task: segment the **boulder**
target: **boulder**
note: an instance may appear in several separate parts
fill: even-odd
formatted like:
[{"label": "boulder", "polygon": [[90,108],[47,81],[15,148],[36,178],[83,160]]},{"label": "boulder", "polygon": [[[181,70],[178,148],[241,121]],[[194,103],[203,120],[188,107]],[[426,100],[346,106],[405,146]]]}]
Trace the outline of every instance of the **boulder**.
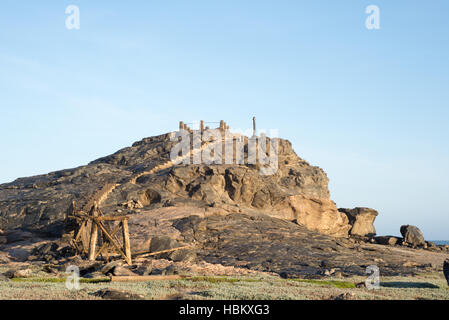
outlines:
[{"label": "boulder", "polygon": [[359,207],[352,209],[341,208],[337,210],[347,215],[349,221],[350,226],[351,224],[350,234],[358,236],[375,236],[376,232],[374,225],[374,221],[378,214],[376,210],[368,208]]},{"label": "boulder", "polygon": [[448,259],[444,261],[443,269],[444,275],[449,286],[449,259]]},{"label": "boulder", "polygon": [[404,242],[414,247],[422,246],[426,243],[423,235],[419,228],[415,226],[409,225],[405,225],[401,226],[400,231],[403,237]]},{"label": "boulder", "polygon": [[158,237],[154,237],[151,239],[150,248],[150,252],[152,253],[162,251],[179,247],[178,243],[176,240],[169,237],[163,236],[156,236]]},{"label": "boulder", "polygon": [[276,209],[268,214],[271,216],[283,219],[292,220],[312,231],[314,231],[336,237],[347,237],[350,227],[348,217],[343,213],[339,212],[334,202],[327,199],[311,198],[301,195],[289,196],[274,208]]}]

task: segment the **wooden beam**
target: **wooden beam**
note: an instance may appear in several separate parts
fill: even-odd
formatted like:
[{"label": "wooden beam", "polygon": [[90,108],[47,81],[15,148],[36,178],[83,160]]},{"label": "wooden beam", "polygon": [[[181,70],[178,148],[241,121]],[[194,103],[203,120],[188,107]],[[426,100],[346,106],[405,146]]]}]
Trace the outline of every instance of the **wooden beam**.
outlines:
[{"label": "wooden beam", "polygon": [[122,221],[123,231],[123,239],[124,249],[128,265],[131,265],[132,263],[131,251],[130,244],[129,234],[128,221],[127,219],[126,219]]},{"label": "wooden beam", "polygon": [[130,219],[130,216],[101,216],[99,217],[95,217],[94,219],[98,221],[121,221]]},{"label": "wooden beam", "polygon": [[92,227],[92,231],[90,241],[89,249],[88,258],[90,261],[94,261],[95,260],[96,246],[98,234],[98,228],[96,224],[93,224]]},{"label": "wooden beam", "polygon": [[[95,260],[96,246],[98,235],[98,228],[96,224],[92,224],[91,234],[90,241],[89,245],[88,258],[91,262]],[[98,217],[98,206],[96,202],[94,202],[94,204],[91,209],[90,214],[90,218],[91,216],[94,220],[97,215]]]},{"label": "wooden beam", "polygon": [[150,252],[137,252],[132,255],[134,256],[138,256],[138,254],[140,258],[145,257],[152,256],[160,254],[172,252],[183,249],[188,249],[193,247],[191,246],[181,246],[183,247],[179,247],[165,250],[154,252],[148,253]]}]

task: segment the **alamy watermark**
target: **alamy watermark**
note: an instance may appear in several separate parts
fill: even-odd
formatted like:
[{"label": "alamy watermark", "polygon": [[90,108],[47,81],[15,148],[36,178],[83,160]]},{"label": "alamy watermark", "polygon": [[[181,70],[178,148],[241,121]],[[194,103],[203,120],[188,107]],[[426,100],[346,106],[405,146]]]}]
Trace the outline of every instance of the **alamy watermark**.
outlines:
[{"label": "alamy watermark", "polygon": [[268,138],[263,131],[257,137],[255,134],[247,136],[240,133],[232,133],[228,130],[217,129],[195,130],[186,130],[182,129],[171,134],[170,139],[177,142],[171,150],[170,155],[171,162],[175,164],[204,164],[208,165],[217,164],[241,164],[258,165],[260,175],[272,175],[276,173],[278,169],[279,138],[273,137],[277,135],[277,130],[270,130],[270,135],[274,138]]},{"label": "alamy watermark", "polygon": [[65,284],[67,289],[71,291],[76,290],[80,290],[80,274],[79,267],[78,267],[74,265],[69,265],[66,270],[66,274],[70,274],[69,275],[66,279],[66,283]]},{"label": "alamy watermark", "polygon": [[368,290],[375,290],[380,289],[380,269],[375,265],[371,265],[366,268],[366,274],[370,276],[365,280],[365,285]]},{"label": "alamy watermark", "polygon": [[365,13],[369,15],[366,19],[365,24],[366,28],[369,30],[379,30],[380,28],[380,8],[376,5],[370,5],[366,8]]},{"label": "alamy watermark", "polygon": [[67,29],[70,30],[79,30],[80,28],[80,10],[78,6],[74,5],[70,5],[66,8],[65,12],[68,16],[66,19],[65,24]]}]

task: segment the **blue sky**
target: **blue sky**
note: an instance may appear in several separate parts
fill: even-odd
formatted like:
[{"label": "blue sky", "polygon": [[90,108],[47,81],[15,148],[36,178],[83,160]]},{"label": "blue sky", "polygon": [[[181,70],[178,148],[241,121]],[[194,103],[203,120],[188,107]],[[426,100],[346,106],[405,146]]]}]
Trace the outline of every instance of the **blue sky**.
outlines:
[{"label": "blue sky", "polygon": [[[225,119],[232,128],[250,129],[252,116],[257,115],[259,128],[277,129],[280,136],[290,140],[299,156],[324,169],[330,178],[331,197],[339,207],[368,206],[381,212],[375,224],[379,234],[398,234],[401,223],[418,225],[428,239],[449,239],[449,208],[446,203],[449,177],[449,2],[445,0],[423,1],[410,0],[376,1],[349,0],[345,1],[266,1],[262,0],[192,1],[49,1],[44,4],[33,1],[3,0],[0,6],[0,149],[2,153],[0,183],[23,177],[81,165],[129,145],[142,138],[177,129],[178,120],[192,121],[203,119],[210,121]],[[81,30],[67,30],[65,8],[72,4],[80,7]],[[365,7],[379,5],[381,30],[365,29]]]}]

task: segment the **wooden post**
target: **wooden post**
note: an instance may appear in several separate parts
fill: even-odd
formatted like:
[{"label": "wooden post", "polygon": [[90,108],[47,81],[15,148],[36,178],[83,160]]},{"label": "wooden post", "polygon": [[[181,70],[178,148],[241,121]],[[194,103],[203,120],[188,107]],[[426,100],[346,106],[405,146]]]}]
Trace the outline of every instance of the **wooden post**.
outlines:
[{"label": "wooden post", "polygon": [[183,130],[184,129],[184,125],[183,121],[180,121],[179,124],[179,130]]},{"label": "wooden post", "polygon": [[258,135],[255,133],[257,132],[256,129],[256,117],[253,117],[253,136],[254,136]]},{"label": "wooden post", "polygon": [[128,265],[130,265],[132,264],[132,260],[131,253],[129,235],[128,221],[129,220],[125,219],[122,221],[123,231],[123,237],[124,249]]},{"label": "wooden post", "polygon": [[200,123],[200,132],[203,133],[204,131],[204,120],[201,120]]},{"label": "wooden post", "polygon": [[[92,224],[92,229],[91,234],[89,247],[88,258],[90,261],[94,261],[96,257],[96,246],[98,235],[98,228],[97,224],[93,223]],[[95,218],[98,214],[97,208],[97,204],[95,202],[94,204],[91,211],[91,216]]]}]

